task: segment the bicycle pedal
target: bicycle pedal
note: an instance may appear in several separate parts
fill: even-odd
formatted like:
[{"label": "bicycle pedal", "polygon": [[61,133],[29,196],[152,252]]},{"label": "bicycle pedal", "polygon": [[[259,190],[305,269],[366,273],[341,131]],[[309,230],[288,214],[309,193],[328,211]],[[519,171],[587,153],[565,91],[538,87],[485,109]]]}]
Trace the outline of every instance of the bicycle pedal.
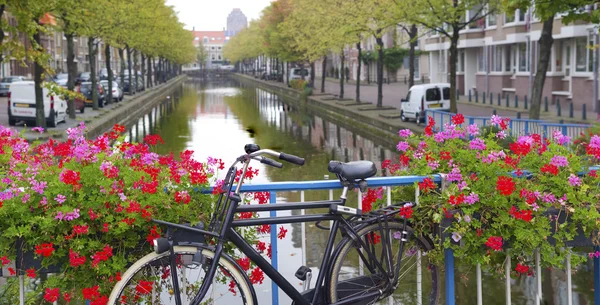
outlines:
[{"label": "bicycle pedal", "polygon": [[310,285],[312,277],[312,270],[306,266],[302,266],[296,271],[295,275],[299,280],[303,281],[303,291],[308,291],[306,290],[310,289]]}]

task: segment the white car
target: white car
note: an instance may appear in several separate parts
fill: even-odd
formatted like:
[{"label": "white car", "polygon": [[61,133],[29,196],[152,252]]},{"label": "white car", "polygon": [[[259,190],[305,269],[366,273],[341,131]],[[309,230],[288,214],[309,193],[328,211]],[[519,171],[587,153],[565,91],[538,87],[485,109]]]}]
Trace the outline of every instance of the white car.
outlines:
[{"label": "white car", "polygon": [[312,69],[302,68],[291,68],[290,71],[289,80],[300,80],[302,79],[307,80],[310,78],[311,70]]},{"label": "white car", "polygon": [[[9,125],[14,126],[18,121],[35,122],[36,118],[36,108],[35,89],[33,81],[12,82],[8,96],[8,107]],[[56,127],[58,122],[66,122],[67,114],[67,102],[59,96],[50,95],[48,88],[43,88],[44,110],[44,115],[46,119],[48,127]]]},{"label": "white car", "polygon": [[433,84],[428,84],[416,85],[410,88],[409,92],[406,98],[401,100],[401,112],[400,113],[402,121],[407,121],[410,119],[414,119],[419,124],[425,120],[425,110],[432,109],[430,110],[450,111],[450,85],[447,83],[435,83]]},{"label": "white car", "polygon": [[[121,89],[116,81],[112,81],[112,92],[113,100],[114,102],[118,102],[123,100],[124,94],[123,90]],[[103,80],[99,82],[103,87],[107,93],[109,88],[108,84],[108,80]]]}]

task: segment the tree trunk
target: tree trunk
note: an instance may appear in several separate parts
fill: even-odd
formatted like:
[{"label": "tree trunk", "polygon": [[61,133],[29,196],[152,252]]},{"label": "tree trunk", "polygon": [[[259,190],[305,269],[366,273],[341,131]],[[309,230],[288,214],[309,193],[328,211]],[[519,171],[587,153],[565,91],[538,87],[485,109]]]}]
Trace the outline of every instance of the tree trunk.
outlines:
[{"label": "tree trunk", "polygon": [[153,58],[152,61],[154,72],[154,84],[156,87],[159,83],[158,84],[159,79],[159,75],[158,73],[159,67],[157,63],[155,58]]},{"label": "tree trunk", "polygon": [[141,73],[142,85],[143,83],[145,87],[146,85],[145,79],[146,73],[145,75],[146,70],[145,61],[146,63],[146,58],[144,54],[142,52],[141,57],[141,65],[140,63],[141,69]]},{"label": "tree trunk", "polygon": [[457,65],[458,53],[457,47],[459,38],[459,27],[453,27],[453,31],[451,39],[450,52],[450,113],[457,113],[457,111],[456,80]]},{"label": "tree trunk", "polygon": [[289,73],[289,62],[286,62],[286,83],[288,87],[290,86]]},{"label": "tree trunk", "polygon": [[[68,90],[73,91],[75,87],[75,80],[77,72],[77,64],[75,63],[74,40],[74,34],[72,33],[69,34],[65,33],[66,40],[67,44],[67,69],[68,77],[67,86]],[[76,118],[75,109],[75,98],[69,98],[68,103],[69,114],[69,118],[74,119]]]},{"label": "tree trunk", "polygon": [[138,52],[135,48],[133,51],[133,66],[134,80],[136,91],[137,93],[138,79]]},{"label": "tree trunk", "polygon": [[148,56],[147,61],[147,87],[150,88],[152,87],[152,71],[151,58],[152,57]]},{"label": "tree trunk", "polygon": [[126,67],[123,48],[119,48],[118,50],[120,59],[120,64],[121,68],[120,75],[120,86],[124,91],[124,87],[125,71]]},{"label": "tree trunk", "polygon": [[539,52],[540,56],[536,65],[536,72],[532,89],[531,106],[529,110],[529,119],[539,119],[540,115],[543,90],[545,84],[546,74],[550,63],[551,51],[554,39],[552,38],[554,15],[543,21],[543,26],[540,38],[538,42]]},{"label": "tree trunk", "polygon": [[[42,80],[43,68],[38,62],[39,61],[34,61],[34,85],[36,105],[36,126],[46,128],[46,122],[44,105],[43,96]],[[33,36],[34,40],[37,45],[36,48],[42,52],[44,52],[41,42],[40,34],[37,30]],[[53,115],[52,110],[51,110],[49,115]]]},{"label": "tree trunk", "polygon": [[326,76],[327,60],[327,56],[325,56],[323,57],[322,66],[322,72],[321,89],[321,93],[325,93],[325,86]]},{"label": "tree trunk", "polygon": [[95,110],[99,109],[98,90],[97,85],[96,74],[95,53],[94,38],[89,36],[88,41],[88,53],[90,69],[91,80],[92,86],[91,91],[92,89],[92,95],[93,109]]},{"label": "tree trunk", "polygon": [[377,80],[378,90],[377,103],[377,107],[382,107],[383,99],[383,65],[384,49],[383,51],[384,45],[383,40],[381,37],[377,37],[380,33],[381,32],[379,29],[378,34],[376,37],[376,41],[378,46],[378,50],[377,73]]},{"label": "tree trunk", "polygon": [[[113,95],[113,77],[111,63],[111,58],[110,45],[107,43],[105,46],[105,57],[106,67],[108,75],[108,91],[106,97],[106,104],[110,104],[112,103],[114,98]],[[119,99],[118,95],[116,98]]]},{"label": "tree trunk", "polygon": [[[0,28],[0,45],[2,45],[5,37],[5,35],[4,29],[1,25]],[[4,13],[5,9],[5,4],[1,4],[0,7],[0,20],[4,19],[3,18]],[[0,63],[2,63],[4,59],[4,55],[0,53]]]},{"label": "tree trunk", "polygon": [[311,69],[310,79],[310,83],[314,91],[315,83],[315,65],[314,61],[310,63]]},{"label": "tree trunk", "polygon": [[344,50],[342,49],[340,58],[341,60],[340,79],[340,91],[339,98],[340,100],[344,98],[344,83],[345,75],[344,63],[345,59]]},{"label": "tree trunk", "polygon": [[356,79],[356,94],[355,101],[360,104],[360,82],[362,63],[362,48],[360,40],[356,45],[358,50],[358,63]]},{"label": "tree trunk", "polygon": [[126,46],[127,55],[128,67],[128,75],[129,87],[129,91],[130,95],[133,95],[135,92],[134,87],[135,89],[135,86],[132,81],[132,67],[131,54],[131,50],[129,46]]},{"label": "tree trunk", "polygon": [[415,48],[417,47],[418,43],[417,37],[418,31],[416,24],[412,24],[410,29],[409,36],[410,40],[409,59],[409,73],[408,88],[410,88],[414,85],[415,71]]}]

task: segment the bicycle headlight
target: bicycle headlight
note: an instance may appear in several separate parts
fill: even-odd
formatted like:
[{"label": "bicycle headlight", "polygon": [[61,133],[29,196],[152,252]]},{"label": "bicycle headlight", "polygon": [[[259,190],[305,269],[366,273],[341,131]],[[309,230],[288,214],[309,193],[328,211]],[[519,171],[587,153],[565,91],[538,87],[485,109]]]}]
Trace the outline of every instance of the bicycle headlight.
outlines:
[{"label": "bicycle headlight", "polygon": [[170,244],[167,238],[158,238],[153,241],[153,245],[155,253],[160,254],[165,252],[169,250],[170,248]]}]

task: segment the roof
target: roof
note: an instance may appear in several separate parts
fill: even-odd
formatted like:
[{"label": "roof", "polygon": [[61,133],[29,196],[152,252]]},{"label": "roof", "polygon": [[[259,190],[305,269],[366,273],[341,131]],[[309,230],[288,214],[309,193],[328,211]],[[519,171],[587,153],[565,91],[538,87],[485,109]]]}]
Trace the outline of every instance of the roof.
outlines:
[{"label": "roof", "polygon": [[415,85],[410,88],[411,90],[416,89],[421,89],[425,88],[425,89],[437,87],[448,87],[451,85],[448,83],[430,83],[428,84],[421,84]]},{"label": "roof", "polygon": [[226,36],[224,31],[191,31],[194,36],[194,41],[204,42],[204,38],[208,38],[208,45],[213,44],[223,45],[224,44],[226,40]]}]

